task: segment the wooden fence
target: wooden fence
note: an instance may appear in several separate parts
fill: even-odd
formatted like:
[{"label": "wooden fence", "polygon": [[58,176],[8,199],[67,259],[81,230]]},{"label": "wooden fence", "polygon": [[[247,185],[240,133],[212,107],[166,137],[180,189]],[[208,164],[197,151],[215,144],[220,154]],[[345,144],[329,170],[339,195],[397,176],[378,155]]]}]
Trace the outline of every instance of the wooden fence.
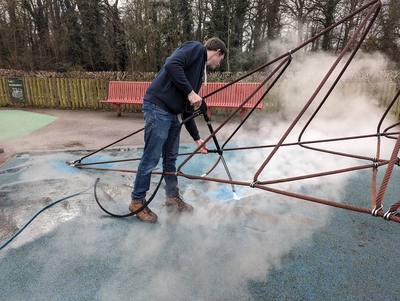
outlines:
[{"label": "wooden fence", "polygon": [[[104,79],[73,78],[37,77],[26,77],[22,78],[25,94],[25,103],[15,103],[11,101],[8,85],[6,77],[0,77],[0,107],[4,106],[15,107],[24,107],[55,108],[66,109],[115,110],[114,105],[102,104],[99,101],[107,98],[108,80]],[[370,83],[346,82],[341,83],[338,87],[346,97],[351,97],[355,95],[361,95],[372,98],[379,101],[379,106],[386,107],[400,88],[400,83],[393,82]],[[289,106],[292,104],[282,95],[286,84],[280,84],[271,91],[264,100],[263,113],[272,113],[280,111],[283,106]],[[121,111],[141,112],[141,105],[121,105]],[[392,110],[394,115],[400,118],[400,101],[399,99]],[[226,114],[232,111],[232,109],[221,108],[213,110],[213,114]]]},{"label": "wooden fence", "polygon": [[25,93],[25,103],[21,104],[12,102],[9,95],[9,91],[6,78],[0,76],[0,106],[23,106],[49,108],[78,109],[96,109],[101,108],[99,100],[107,98],[107,89],[108,81],[100,79],[84,79],[62,78],[41,78],[37,77],[27,78],[23,78],[23,82]]}]

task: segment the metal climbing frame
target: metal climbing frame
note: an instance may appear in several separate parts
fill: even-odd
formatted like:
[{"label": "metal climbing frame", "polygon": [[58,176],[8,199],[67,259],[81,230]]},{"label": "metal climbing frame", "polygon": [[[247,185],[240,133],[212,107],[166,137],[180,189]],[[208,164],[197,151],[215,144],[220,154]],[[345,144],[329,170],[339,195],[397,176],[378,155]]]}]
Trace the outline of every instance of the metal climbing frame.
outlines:
[{"label": "metal climbing frame", "polygon": [[[268,87],[239,124],[221,146],[218,145],[218,150],[209,150],[220,155],[214,164],[205,174],[195,175],[184,173],[182,169],[188,161],[198,154],[202,145],[192,152],[183,154],[186,157],[177,169],[176,175],[190,179],[198,179],[233,185],[252,187],[278,194],[335,207],[369,214],[382,217],[387,220],[400,222],[400,214],[397,210],[400,206],[400,200],[393,203],[385,213],[383,209],[382,202],[395,165],[400,165],[398,156],[400,148],[400,136],[399,131],[391,130],[400,124],[396,123],[382,131],[382,122],[387,116],[391,107],[399,100],[400,89],[397,93],[384,113],[377,127],[376,133],[366,135],[314,141],[303,141],[303,136],[312,121],[326,102],[355,56],[365,38],[370,30],[380,11],[382,3],[375,0],[366,4],[344,18],[333,24],[300,45],[284,54],[262,65],[248,73],[203,97],[205,100],[212,95],[221,91],[226,88],[267,67],[277,65],[272,71],[248,97],[242,101],[242,105],[235,109],[215,130],[210,127],[210,134],[204,141],[203,145],[212,140],[216,141],[217,135],[227,124],[254,96],[260,90],[268,83]],[[281,78],[291,63],[293,54],[338,26],[362,12],[366,12],[359,25],[350,39],[338,56],[314,92],[295,118],[277,143],[272,145],[263,145],[247,147],[227,148],[227,144],[236,135],[238,131],[251,116],[259,104]],[[271,187],[272,184],[294,181],[360,170],[372,168],[371,199],[371,208],[361,207],[327,200],[315,197],[283,190]],[[363,165],[287,178],[268,180],[260,179],[260,176],[280,148],[287,146],[296,146],[316,151],[368,161]],[[250,148],[254,149],[269,148],[273,149],[261,164],[250,181],[234,181],[228,171],[229,179],[210,177],[211,173],[221,161],[226,164],[222,156],[223,152],[245,150]],[[376,157],[369,157],[333,151],[312,146],[320,143],[367,138],[377,138]],[[349,54],[342,68],[327,91],[323,98],[301,131],[297,142],[285,143],[286,139],[315,100],[317,96],[326,85],[334,70],[338,68],[339,62],[345,61],[345,54]],[[85,168],[123,172],[137,172],[133,170],[107,168],[97,168],[92,165],[105,163],[120,162],[122,160],[91,163],[82,163],[82,160],[118,142],[142,131],[141,129],[80,159],[67,163],[72,166],[79,168]],[[384,159],[380,157],[382,137],[396,140],[390,159]],[[379,166],[388,166],[378,191],[377,186],[377,171]],[[154,174],[169,174],[166,172],[154,172]],[[128,160],[140,160],[140,158],[134,158]]]}]

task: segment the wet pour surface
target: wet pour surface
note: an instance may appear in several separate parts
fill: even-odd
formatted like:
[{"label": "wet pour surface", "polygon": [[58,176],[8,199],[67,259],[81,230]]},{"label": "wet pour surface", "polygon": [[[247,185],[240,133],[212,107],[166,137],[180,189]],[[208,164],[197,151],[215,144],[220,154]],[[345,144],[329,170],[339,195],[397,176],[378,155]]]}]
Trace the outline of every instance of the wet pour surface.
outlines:
[{"label": "wet pour surface", "polygon": [[[168,214],[163,206],[164,193],[161,187],[150,206],[159,217],[157,224],[145,224],[132,217],[120,219],[110,217],[101,210],[94,200],[93,185],[96,179],[100,178],[96,191],[101,202],[108,209],[117,213],[126,213],[134,174],[128,173],[78,169],[64,163],[86,155],[98,142],[78,149],[40,149],[19,151],[0,168],[0,185],[1,241],[5,241],[37,212],[49,203],[73,195],[44,211],[19,235],[0,251],[0,300],[377,300],[396,300],[399,295],[398,281],[400,274],[397,264],[400,250],[399,238],[400,230],[399,224],[364,214],[307,202],[244,187],[236,187],[240,200],[232,200],[230,187],[210,182],[180,178],[181,195],[196,208],[192,215]],[[324,191],[326,197],[360,206],[369,206],[370,173],[357,172],[341,183],[338,191],[328,189],[333,183],[318,182],[302,191],[312,194]],[[124,159],[140,154],[141,145],[131,141],[129,146],[120,146],[94,156],[92,160]],[[398,180],[400,173],[396,167],[384,199],[392,201],[399,198]],[[187,172],[198,173],[199,161],[188,165]],[[117,168],[134,168],[134,163],[117,163]],[[229,166],[243,159],[226,157]],[[79,139],[63,140],[63,146],[73,141],[83,144]],[[183,143],[182,151],[189,151],[193,145]],[[155,176],[151,191],[159,181]],[[112,167],[109,163],[101,167]],[[234,166],[231,173],[236,176]]]}]

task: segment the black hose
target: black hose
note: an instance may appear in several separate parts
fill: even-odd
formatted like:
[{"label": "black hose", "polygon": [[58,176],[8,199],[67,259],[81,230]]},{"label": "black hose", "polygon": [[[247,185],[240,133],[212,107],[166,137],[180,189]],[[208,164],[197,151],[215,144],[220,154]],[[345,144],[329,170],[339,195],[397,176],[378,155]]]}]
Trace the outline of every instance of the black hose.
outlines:
[{"label": "black hose", "polygon": [[[122,218],[132,216],[140,212],[148,206],[154,198],[158,191],[164,178],[164,170],[157,185],[155,189],[147,201],[138,209],[132,212],[126,213],[128,214],[123,214],[121,215],[113,213],[107,210],[101,205],[99,200],[98,199],[96,190],[98,182],[100,181],[100,177],[95,180],[94,189],[94,195],[96,202],[103,211],[109,215],[113,217]],[[168,158],[172,152],[172,149],[175,142],[180,132],[183,125],[184,124],[190,120],[200,115],[204,111],[198,110],[196,110],[192,115],[181,122],[179,127],[174,134],[173,138],[166,152],[166,156],[165,160],[168,160]],[[206,104],[205,103],[204,100],[202,103]],[[207,107],[205,107],[206,109],[205,110],[207,111]],[[207,115],[206,112],[205,115]]]},{"label": "black hose", "polygon": [[[34,220],[37,216],[45,210],[58,203],[62,201],[73,197],[83,193],[87,191],[93,187],[93,186],[90,187],[84,190],[70,195],[63,198],[57,200],[47,205],[40,210],[32,217],[14,234],[0,246],[0,250],[1,250],[6,246],[16,237]],[[94,184],[96,185],[98,181]]]}]

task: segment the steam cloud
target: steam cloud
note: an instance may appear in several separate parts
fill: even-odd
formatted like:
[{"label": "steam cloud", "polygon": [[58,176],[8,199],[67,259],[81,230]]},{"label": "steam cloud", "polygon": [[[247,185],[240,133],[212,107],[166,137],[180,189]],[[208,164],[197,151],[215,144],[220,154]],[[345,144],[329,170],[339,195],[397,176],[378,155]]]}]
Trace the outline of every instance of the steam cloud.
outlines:
[{"label": "steam cloud", "polygon": [[[60,210],[74,213],[46,231],[33,227],[21,239],[29,242],[25,245],[15,244],[16,249],[3,255],[2,264],[6,267],[2,277],[11,277],[12,256],[27,255],[26,259],[34,262],[37,267],[34,271],[17,274],[19,281],[26,283],[30,296],[7,287],[3,297],[18,295],[20,301],[35,296],[57,297],[62,296],[73,299],[74,293],[81,294],[78,298],[104,300],[219,300],[250,299],[252,292],[251,281],[267,281],[269,271],[279,267],[282,258],[297,246],[311,246],[313,234],[328,223],[333,208],[294,199],[247,187],[236,187],[240,200],[233,201],[230,186],[206,181],[191,181],[179,177],[183,198],[196,207],[193,215],[169,216],[162,206],[164,195],[161,188],[150,207],[160,216],[158,225],[143,224],[132,218],[120,220],[104,217],[90,195],[86,194],[68,202],[62,209],[54,209],[41,223],[50,222],[53,214],[59,214]],[[284,111],[273,116],[268,116],[251,123],[251,129],[242,129],[235,138],[236,145],[276,143],[312,93],[335,58],[320,54],[293,60],[294,70],[281,86],[280,96],[285,105]],[[374,133],[382,111],[376,107],[376,100],[340,91],[334,93],[305,133],[302,140],[309,140]],[[353,164],[354,160],[307,150],[297,146],[281,148],[260,175],[260,180],[281,178],[340,168]],[[98,174],[80,171],[73,175],[48,172],[41,167],[41,161],[50,159],[37,157],[19,181],[29,183],[34,176],[43,188],[38,194],[52,197],[72,191],[77,183],[90,183]],[[349,173],[327,178],[315,178],[302,182],[290,182],[273,186],[280,189],[305,193],[335,201],[340,201]],[[99,186],[99,197],[112,210],[127,210],[132,176],[101,174],[102,180]],[[224,153],[234,180],[251,181],[254,173],[269,154],[270,148],[236,153]],[[340,151],[375,156],[375,139],[362,141],[324,144],[324,146]],[[352,65],[353,71],[385,68],[385,58],[375,56],[371,59],[364,55]],[[189,171],[200,176],[202,166],[212,164],[206,155],[189,163]],[[307,112],[286,142],[294,141],[311,112]],[[20,187],[13,197],[39,198]],[[217,135],[221,139],[226,138],[232,126],[228,125]],[[224,170],[219,167],[215,172],[215,176],[227,178]],[[36,257],[28,254],[48,254]],[[37,242],[29,240],[32,234]],[[54,182],[46,182],[50,176]],[[7,189],[12,190],[11,182]]]}]

